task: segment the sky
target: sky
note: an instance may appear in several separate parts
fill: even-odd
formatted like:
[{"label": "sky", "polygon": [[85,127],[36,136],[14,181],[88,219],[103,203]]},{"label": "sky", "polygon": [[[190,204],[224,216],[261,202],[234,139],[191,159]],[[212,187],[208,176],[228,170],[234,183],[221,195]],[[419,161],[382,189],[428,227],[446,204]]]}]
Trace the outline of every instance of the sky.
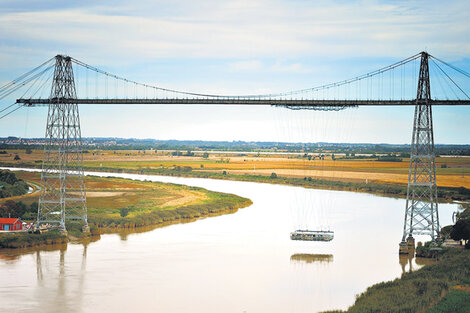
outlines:
[{"label": "sky", "polygon": [[[8,82],[57,54],[66,54],[86,63],[136,81],[174,89],[217,94],[257,94],[301,89],[350,78],[388,65],[424,50],[470,73],[470,40],[469,1],[281,1],[193,1],[185,0],[163,1],[44,1],[0,0],[0,86]],[[393,143],[410,143],[414,108],[382,107],[363,107],[337,112],[318,113],[307,111],[293,112],[287,109],[267,107],[219,106],[80,106],[82,136],[195,140],[306,141]],[[433,113],[436,143],[470,144],[470,107],[435,107]],[[0,136],[43,137],[48,108],[24,108],[0,121]],[[470,82],[467,78],[460,86],[470,94]],[[0,110],[12,103],[0,99]]]}]

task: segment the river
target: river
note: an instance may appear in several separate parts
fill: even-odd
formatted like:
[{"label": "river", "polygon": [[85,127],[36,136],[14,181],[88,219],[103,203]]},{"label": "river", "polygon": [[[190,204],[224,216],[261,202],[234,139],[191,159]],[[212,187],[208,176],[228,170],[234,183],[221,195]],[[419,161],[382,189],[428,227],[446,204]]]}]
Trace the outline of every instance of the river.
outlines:
[{"label": "river", "polygon": [[[345,309],[354,303],[356,295],[375,283],[396,278],[404,271],[420,268],[414,259],[399,258],[398,246],[402,233],[405,200],[360,193],[309,189],[289,186],[220,180],[109,173],[87,173],[99,176],[109,176],[176,183],[202,187],[211,190],[232,193],[252,199],[253,205],[232,214],[202,219],[191,223],[177,224],[140,233],[102,235],[101,240],[87,244],[71,244],[67,246],[38,250],[0,252],[0,306],[3,312],[141,312],[188,313],[316,312],[331,309]],[[335,239],[328,243],[290,241],[289,234],[292,230],[292,206],[311,205],[303,199],[322,198],[333,199],[328,210],[328,218],[335,233]],[[458,206],[454,204],[440,204],[440,225],[450,225],[452,213]]]}]

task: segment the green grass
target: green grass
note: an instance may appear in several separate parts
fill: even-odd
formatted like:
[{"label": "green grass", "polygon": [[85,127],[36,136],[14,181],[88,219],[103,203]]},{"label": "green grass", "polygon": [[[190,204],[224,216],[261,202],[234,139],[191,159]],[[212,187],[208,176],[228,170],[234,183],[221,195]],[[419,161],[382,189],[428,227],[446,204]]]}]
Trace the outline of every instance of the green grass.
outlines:
[{"label": "green grass", "polygon": [[[109,178],[87,177],[88,191],[109,191],[123,193],[110,197],[88,197],[88,220],[90,225],[100,228],[129,228],[149,226],[154,226],[164,223],[177,222],[183,219],[197,218],[214,214],[233,212],[242,207],[246,207],[252,203],[249,199],[243,198],[233,194],[214,192],[202,188],[176,184],[156,182],[141,182],[120,178]],[[122,208],[127,208],[128,214],[123,217],[120,213]]]},{"label": "green grass", "polygon": [[231,194],[219,193],[205,190],[208,199],[198,203],[180,206],[164,207],[160,207],[152,202],[144,204],[146,208],[141,210],[139,204],[129,208],[129,216],[124,217],[118,216],[113,211],[89,210],[89,225],[101,228],[130,228],[150,226],[156,226],[172,222],[178,222],[184,220],[225,213],[234,212],[240,208],[245,207],[252,204],[251,200]]},{"label": "green grass", "polygon": [[468,291],[456,290],[452,290],[435,306],[427,311],[426,313],[466,313],[470,312],[470,292]]},{"label": "green grass", "polygon": [[0,248],[24,248],[38,246],[42,245],[61,244],[65,243],[68,241],[67,237],[63,235],[58,231],[50,231],[43,234],[18,233],[4,234],[0,234]]}]

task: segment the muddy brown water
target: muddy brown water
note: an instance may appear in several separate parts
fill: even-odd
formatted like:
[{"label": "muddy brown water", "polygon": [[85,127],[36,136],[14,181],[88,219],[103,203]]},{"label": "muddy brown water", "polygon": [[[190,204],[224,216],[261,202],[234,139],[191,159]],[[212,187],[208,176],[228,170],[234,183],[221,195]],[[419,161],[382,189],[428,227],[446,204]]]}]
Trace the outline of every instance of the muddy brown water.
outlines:
[{"label": "muddy brown water", "polygon": [[[143,312],[190,313],[313,312],[332,309],[345,309],[354,303],[355,297],[372,284],[399,277],[403,271],[415,270],[422,266],[413,260],[398,257],[398,243],[401,238],[405,201],[362,193],[316,190],[289,186],[218,180],[109,173],[93,173],[98,176],[111,176],[186,184],[247,197],[253,201],[253,205],[231,214],[202,219],[191,223],[177,224],[133,234],[104,234],[99,241],[83,244],[71,244],[34,250],[0,250],[0,306],[3,312]],[[293,230],[296,210],[304,206],[314,211],[314,219],[326,214],[331,228],[336,232],[332,242],[298,242],[289,240],[289,233]],[[453,204],[440,204],[441,225],[450,224],[452,213],[458,207]],[[317,207],[323,203],[328,209]]]}]

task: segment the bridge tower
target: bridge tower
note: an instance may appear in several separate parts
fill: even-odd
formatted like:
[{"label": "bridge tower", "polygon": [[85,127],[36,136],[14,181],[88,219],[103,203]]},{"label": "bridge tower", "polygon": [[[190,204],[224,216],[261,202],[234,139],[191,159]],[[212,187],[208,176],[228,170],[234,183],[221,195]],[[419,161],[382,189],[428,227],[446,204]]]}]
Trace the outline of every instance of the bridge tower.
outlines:
[{"label": "bridge tower", "polygon": [[439,238],[439,223],[437,197],[436,174],[433,129],[432,114],[432,110],[430,102],[431,97],[428,60],[429,56],[426,52],[422,52],[416,101],[412,137],[410,159],[409,175],[404,225],[402,242],[400,244],[400,253],[408,253],[408,248],[414,249],[414,243],[413,234],[418,235],[430,235],[433,241]]},{"label": "bridge tower", "polygon": [[38,227],[44,224],[51,224],[65,232],[65,219],[81,220],[83,224],[83,230],[88,231],[86,198],[83,168],[83,158],[81,144],[81,135],[78,105],[70,100],[77,98],[71,57],[56,55],[55,60],[55,66],[46,127],[44,152],[41,176],[41,188],[37,220]]}]

